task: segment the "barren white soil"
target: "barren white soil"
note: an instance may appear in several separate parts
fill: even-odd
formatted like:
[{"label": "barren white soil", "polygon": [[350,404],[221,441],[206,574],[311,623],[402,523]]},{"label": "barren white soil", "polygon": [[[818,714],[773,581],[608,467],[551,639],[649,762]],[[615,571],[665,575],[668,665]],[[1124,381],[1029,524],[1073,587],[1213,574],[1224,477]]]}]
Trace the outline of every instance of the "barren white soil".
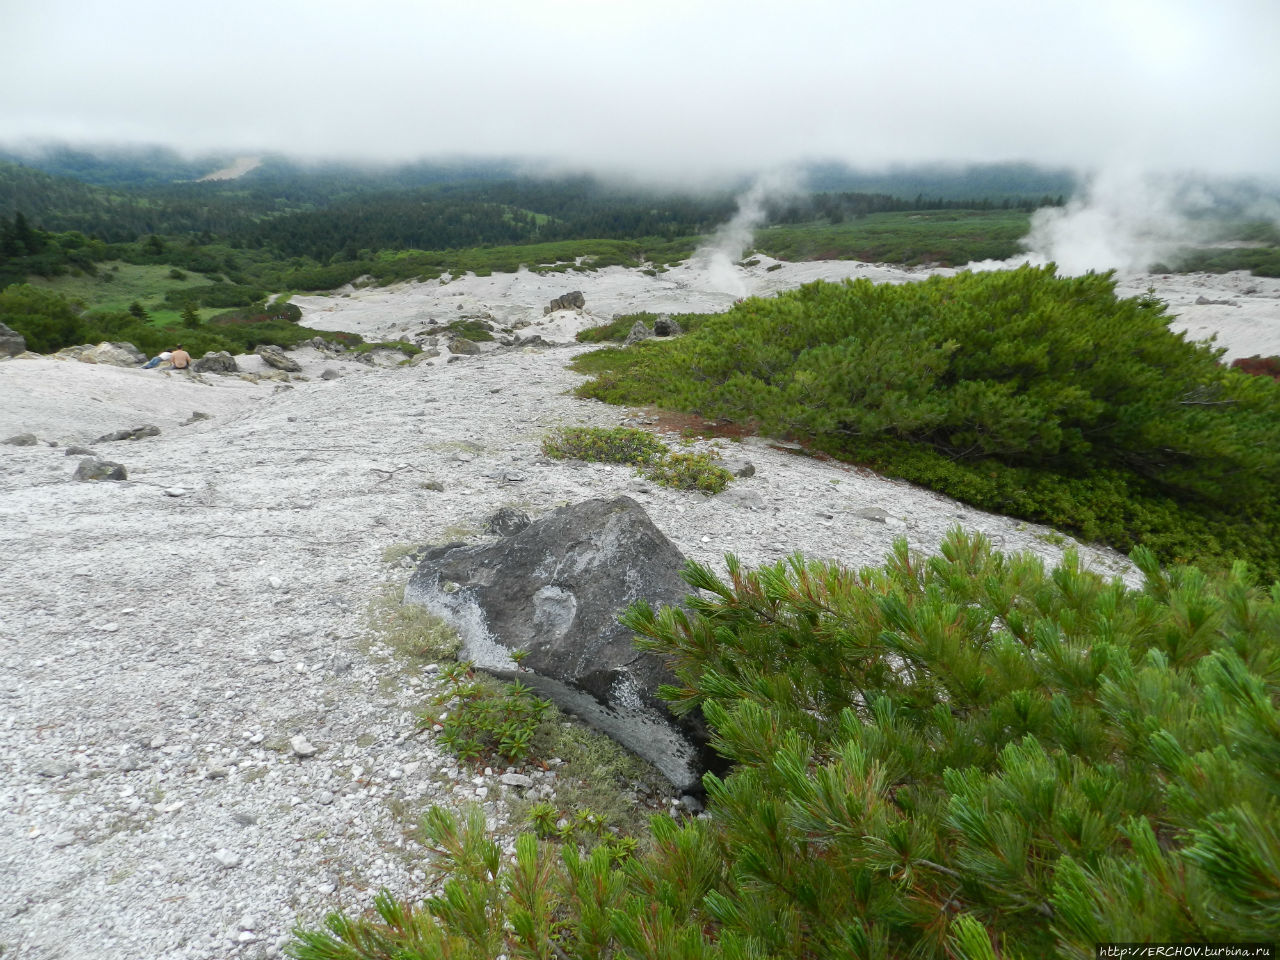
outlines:
[{"label": "barren white soil", "polygon": [[[382,561],[387,547],[481,534],[483,520],[504,504],[538,515],[570,501],[629,494],[688,557],[715,563],[728,551],[755,565],[798,551],[855,565],[879,563],[897,536],[929,552],[953,524],[984,532],[1005,550],[1030,550],[1054,563],[1061,551],[1046,529],[977,511],[922,489],[751,441],[722,448],[754,463],[756,473],[714,499],[655,487],[621,468],[544,459],[539,440],[555,425],[618,425],[634,413],[568,395],[580,378],[564,367],[581,346],[517,347],[411,366],[377,366],[296,350],[306,379],[252,383],[232,377],[179,375],[42,358],[0,361],[0,439],[32,431],[39,445],[0,447],[0,955],[15,958],[218,958],[276,956],[295,921],[315,925],[329,909],[363,909],[380,886],[408,896],[423,892],[423,863],[404,814],[427,804],[483,803],[497,832],[509,837],[501,772],[462,771],[414,725],[433,678],[406,674],[370,637],[367,604],[409,571]],[[298,299],[307,325],[389,339],[418,334],[429,322],[483,315],[565,345],[578,328],[630,311],[680,312],[722,309],[743,293],[766,293],[822,277],[863,276],[900,283],[921,274],[853,263],[790,264],[768,273],[765,259],[726,293],[696,264],[653,277],[618,268],[588,274],[498,275]],[[1156,288],[1194,339],[1216,332],[1231,356],[1280,353],[1280,281],[1233,275],[1123,278],[1124,294]],[[127,467],[126,482],[76,482],[73,443]],[[586,309],[543,316],[543,304],[575,288],[585,293]],[[1085,547],[1087,564],[1132,578],[1124,558]],[[161,433],[138,441],[96,442],[105,433],[151,424]],[[299,735],[317,749],[304,758],[288,746]],[[257,358],[240,358],[244,369],[263,370]],[[1197,297],[1233,304],[1194,305]]]}]

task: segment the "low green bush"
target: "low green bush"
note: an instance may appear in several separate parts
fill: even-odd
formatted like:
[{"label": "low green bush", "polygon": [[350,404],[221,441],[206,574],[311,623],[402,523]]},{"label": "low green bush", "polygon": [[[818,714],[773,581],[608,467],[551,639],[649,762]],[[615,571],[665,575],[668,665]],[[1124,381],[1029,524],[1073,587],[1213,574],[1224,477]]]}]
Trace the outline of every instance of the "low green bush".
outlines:
[{"label": "low green bush", "polygon": [[[1032,554],[1002,555],[980,536],[952,531],[935,557],[925,559],[898,542],[882,567],[855,571],[798,557],[750,572],[728,557],[726,579],[694,563],[684,573],[695,593],[682,610],[634,606],[623,621],[673,665],[679,681],[662,692],[677,712],[700,708],[731,771],[706,777],[707,816],[680,823],[661,815],[650,820],[651,837],[621,864],[603,847],[583,856],[575,843],[543,844],[527,833],[505,859],[476,811],[461,822],[438,808],[423,823],[444,889],[419,905],[381,894],[373,919],[330,915],[323,930],[298,930],[287,952],[300,960],[385,960],[411,958],[675,958],[710,960],[919,957],[923,960],[1092,959],[1098,942],[1270,942],[1280,925],[1280,584],[1261,588],[1241,563],[1219,577],[1191,568],[1161,569],[1148,549],[1133,554],[1147,581],[1140,590],[1086,571],[1072,553],[1053,571]],[[549,834],[552,811],[540,811],[536,829]]]},{"label": "low green bush", "polygon": [[722,492],[733,479],[733,475],[716,462],[717,458],[709,453],[670,452],[666,456],[651,463],[645,471],[645,475],[661,485],[683,490],[696,491],[712,495]]},{"label": "low green bush", "polygon": [[707,316],[684,337],[581,355],[573,366],[595,378],[577,389],[578,395],[630,406],[655,405],[747,426],[775,436],[800,440],[833,456],[932,487],[982,508],[1053,525],[1125,549],[1146,542],[1167,562],[1190,559],[1215,566],[1243,556],[1272,577],[1280,572],[1280,384],[1227,369],[1217,361],[1221,353],[1171,332],[1163,304],[1148,297],[1117,299],[1110,274],[1060,279],[1051,267],[931,278],[916,284],[814,283],[769,299],[750,298],[724,314]]},{"label": "low green bush", "polygon": [[633,428],[610,428],[568,427],[558,429],[543,439],[542,448],[543,454],[556,459],[577,459],[586,461],[630,465],[646,465],[665,454],[666,448],[662,441],[647,431]]}]

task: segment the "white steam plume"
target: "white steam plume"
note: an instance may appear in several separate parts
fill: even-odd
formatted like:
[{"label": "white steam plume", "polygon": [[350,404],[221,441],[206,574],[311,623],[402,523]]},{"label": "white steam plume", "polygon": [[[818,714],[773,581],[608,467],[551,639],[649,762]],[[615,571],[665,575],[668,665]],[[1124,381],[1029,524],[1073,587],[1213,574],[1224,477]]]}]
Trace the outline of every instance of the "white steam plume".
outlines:
[{"label": "white steam plume", "polygon": [[755,230],[766,221],[766,204],[769,199],[783,198],[796,192],[794,177],[784,172],[775,172],[759,176],[747,191],[738,197],[738,209],[729,221],[717,228],[709,243],[698,249],[694,259],[706,271],[706,282],[710,289],[740,297],[748,293],[746,282],[740,270],[735,264],[752,244]]},{"label": "white steam plume", "polygon": [[1032,215],[1030,232],[1021,240],[1028,253],[1007,261],[985,261],[966,265],[971,270],[1000,269],[1027,262],[1037,265],[1055,262],[1061,275],[1078,275],[1090,271],[1143,272],[1162,262],[1177,261],[1180,249],[1212,243],[1225,220],[1262,220],[1280,224],[1280,208],[1274,186],[1244,182],[1215,182],[1115,168],[1093,175],[1083,191],[1062,207],[1042,207]]},{"label": "white steam plume", "polygon": [[1054,262],[1064,276],[1114,269],[1126,272],[1140,272],[1169,257],[1181,247],[1209,240],[1203,226],[1190,219],[1188,215],[1212,205],[1212,197],[1203,189],[1133,170],[1111,169],[1094,176],[1082,194],[1072,198],[1065,207],[1044,207],[1033,213],[1030,232],[1023,240],[1032,262]]}]

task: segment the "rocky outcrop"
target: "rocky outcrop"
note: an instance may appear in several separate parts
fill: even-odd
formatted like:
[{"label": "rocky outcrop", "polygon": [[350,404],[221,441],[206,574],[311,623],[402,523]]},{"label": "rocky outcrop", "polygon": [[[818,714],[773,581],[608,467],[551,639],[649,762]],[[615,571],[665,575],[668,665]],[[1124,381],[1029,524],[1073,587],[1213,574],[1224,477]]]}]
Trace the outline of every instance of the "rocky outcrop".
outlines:
[{"label": "rocky outcrop", "polygon": [[64,348],[53,355],[62,359],[78,360],[82,362],[127,367],[134,367],[142,365],[147,361],[147,357],[130,342],[104,342],[96,345],[84,344]]},{"label": "rocky outcrop", "polygon": [[[448,619],[458,630],[464,645],[462,656],[487,671],[520,680],[655,765],[680,790],[696,789],[711,757],[704,724],[699,716],[675,717],[657,695],[658,685],[675,681],[664,661],[635,647],[632,633],[618,622],[619,615],[638,599],[656,606],[681,604],[689,589],[678,574],[686,561],[633,499],[622,497],[612,500],[593,500],[561,508],[494,544],[445,546],[426,551],[406,590],[404,602],[419,604]],[[519,667],[510,653],[524,651]]]},{"label": "rocky outcrop", "polygon": [[553,299],[548,306],[544,308],[544,315],[558,310],[581,309],[585,307],[585,298],[581,291],[574,291],[557,298]]},{"label": "rocky outcrop", "polygon": [[624,345],[628,346],[644,340],[649,339],[654,335],[652,331],[642,320],[636,320],[633,325],[624,341]]},{"label": "rocky outcrop", "polygon": [[278,370],[290,373],[300,372],[302,368],[296,361],[286,355],[280,346],[263,344],[257,347],[255,352],[268,365]]},{"label": "rocky outcrop", "polygon": [[225,351],[210,351],[192,363],[192,369],[198,373],[239,373],[239,368],[233,356]]},{"label": "rocky outcrop", "polygon": [[630,345],[640,341],[656,337],[666,337],[677,336],[683,332],[680,326],[668,314],[662,314],[655,319],[652,327],[647,326],[642,320],[636,320],[624,341],[624,345]]},{"label": "rocky outcrop", "polygon": [[3,323],[0,323],[0,356],[18,356],[26,351],[26,342],[23,336]]}]

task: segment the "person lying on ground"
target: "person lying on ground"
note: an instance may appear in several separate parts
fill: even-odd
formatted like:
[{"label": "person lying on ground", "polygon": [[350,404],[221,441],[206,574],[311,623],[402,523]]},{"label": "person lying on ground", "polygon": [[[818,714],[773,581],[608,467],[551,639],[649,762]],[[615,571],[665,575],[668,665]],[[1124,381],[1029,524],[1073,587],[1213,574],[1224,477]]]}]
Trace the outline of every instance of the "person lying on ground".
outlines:
[{"label": "person lying on ground", "polygon": [[170,361],[172,356],[171,351],[163,351],[155,356],[144,365],[142,369],[152,369],[158,366],[162,363]]}]

